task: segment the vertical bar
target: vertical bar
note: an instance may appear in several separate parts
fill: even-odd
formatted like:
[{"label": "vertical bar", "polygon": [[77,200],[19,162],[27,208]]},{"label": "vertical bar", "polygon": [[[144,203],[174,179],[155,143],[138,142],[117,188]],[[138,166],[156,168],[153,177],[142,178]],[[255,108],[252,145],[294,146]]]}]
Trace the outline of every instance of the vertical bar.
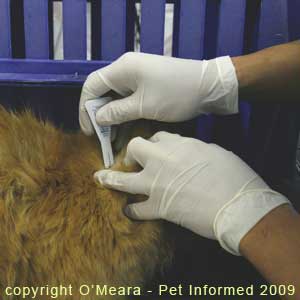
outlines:
[{"label": "vertical bar", "polygon": [[165,0],[141,0],[141,34],[140,39],[141,47],[141,51],[154,54],[164,54],[164,38],[165,16]]},{"label": "vertical bar", "polygon": [[54,31],[53,16],[53,0],[50,0],[48,3],[48,21],[49,39],[49,58],[52,59],[54,58],[54,34],[53,29]]},{"label": "vertical bar", "polygon": [[256,49],[258,30],[259,19],[260,9],[261,0],[250,0],[252,1],[247,1],[246,10],[245,30],[244,35],[244,54],[248,54],[254,52]]},{"label": "vertical bar", "polygon": [[25,43],[24,22],[24,12],[23,1],[17,0],[10,0],[10,6],[11,20],[14,20],[14,22],[11,22],[11,37],[12,53],[12,57],[15,58],[25,58]]},{"label": "vertical bar", "polygon": [[177,57],[178,57],[178,53],[179,35],[179,31],[180,7],[180,0],[174,0],[174,8],[173,27],[173,32],[172,51],[172,56]]},{"label": "vertical bar", "polygon": [[0,0],[0,26],[1,30],[0,37],[0,57],[3,58],[9,58],[12,56],[11,41],[11,34],[10,13],[10,0]]},{"label": "vertical bar", "polygon": [[[237,56],[243,54],[244,46],[244,36],[246,17],[246,0],[222,0],[220,3],[219,20],[217,44],[217,50],[216,52],[217,56]],[[220,116],[216,117],[215,130],[216,137],[219,144],[236,152],[240,153],[245,145],[247,141],[250,108],[246,103],[240,103],[239,107],[240,115],[238,116],[228,116],[224,117]],[[231,139],[227,136],[229,131],[234,138],[235,139]]]},{"label": "vertical bar", "polygon": [[[275,145],[285,144],[287,149],[288,145],[291,141],[285,141],[280,135],[279,131],[284,132],[289,132],[288,123],[283,118],[288,117],[286,109],[279,104],[271,103],[271,99],[268,104],[260,103],[253,104],[251,120],[251,135],[252,155],[251,159],[252,163],[252,167],[268,180],[277,180],[282,176],[284,172],[283,168],[277,168],[277,164],[274,164],[274,153],[276,158],[281,157],[281,162],[285,161],[287,169],[290,165],[286,160],[286,156],[281,154],[279,148],[273,146]],[[257,50],[288,42],[289,38],[288,27],[288,0],[261,0],[260,11],[260,16],[258,24],[257,41],[256,46]]]},{"label": "vertical bar", "polygon": [[101,46],[102,60],[106,60],[111,61],[116,59],[124,53],[126,52],[126,8],[127,0],[102,0],[102,7],[101,11],[102,15],[102,22],[101,26],[102,30],[101,39]]},{"label": "vertical bar", "polygon": [[198,1],[200,0],[191,0],[187,1],[181,1],[180,10],[180,18],[178,44],[178,56],[182,58],[201,59],[203,58],[204,50],[204,30],[205,20],[206,4],[206,0]]},{"label": "vertical bar", "polygon": [[[174,45],[173,52],[175,52],[177,57],[196,59],[202,59],[204,55],[205,16],[206,12],[206,0],[198,1],[200,0],[190,0],[188,1],[182,1],[175,6],[175,11],[174,15],[180,19],[175,21],[174,22],[174,32],[175,36],[173,41]],[[201,116],[197,121],[197,137],[202,140],[209,142],[211,139],[211,132],[213,121],[212,116]]]},{"label": "vertical bar", "polygon": [[300,1],[298,0],[289,0],[288,3],[288,10],[289,30],[289,38],[291,41],[295,40],[300,39],[300,15],[299,17],[300,11]]},{"label": "vertical bar", "polygon": [[87,5],[86,0],[63,0],[63,35],[64,59],[86,59],[87,51],[87,22],[86,18],[87,14]]},{"label": "vertical bar", "polygon": [[135,29],[135,23],[136,13],[135,2],[133,1],[127,1],[127,5],[126,22],[127,26],[126,27],[126,51],[133,51],[134,49]]},{"label": "vertical bar", "polygon": [[222,0],[220,4],[220,12],[218,33],[217,52],[217,56],[221,56],[228,55],[234,56],[241,55],[243,51],[244,41],[244,28],[246,16],[246,0],[238,0],[240,1],[232,0]]},{"label": "vertical bar", "polygon": [[49,42],[48,19],[48,0],[40,0],[36,1],[28,0],[24,0],[24,19],[25,41],[25,50],[27,58],[44,59],[49,58]]},{"label": "vertical bar", "polygon": [[100,60],[101,58],[101,31],[102,33],[101,26],[101,9],[102,7],[101,0],[97,1],[91,1],[91,52],[92,50],[91,56],[93,60]]},{"label": "vertical bar", "polygon": [[257,43],[258,49],[262,49],[268,47],[278,44],[288,42],[288,5],[286,0],[262,0],[261,5],[260,17],[258,37],[258,41]]},{"label": "vertical bar", "polygon": [[204,58],[207,59],[211,59],[216,57],[217,42],[218,32],[219,18],[220,4],[219,0],[208,0],[207,3],[206,9],[205,26],[204,47]]}]

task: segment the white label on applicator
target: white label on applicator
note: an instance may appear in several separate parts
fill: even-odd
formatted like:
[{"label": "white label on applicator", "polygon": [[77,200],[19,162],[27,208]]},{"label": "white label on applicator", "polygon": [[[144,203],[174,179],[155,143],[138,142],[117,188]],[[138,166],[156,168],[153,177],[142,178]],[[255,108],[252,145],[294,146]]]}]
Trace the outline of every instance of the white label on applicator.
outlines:
[{"label": "white label on applicator", "polygon": [[105,168],[108,168],[112,166],[114,162],[114,160],[111,142],[111,126],[101,126],[97,124],[96,119],[96,114],[99,109],[104,105],[108,103],[112,99],[109,97],[103,97],[105,98],[101,98],[90,100],[85,102],[85,106],[88,114],[95,130],[101,144],[102,151],[104,164]]}]

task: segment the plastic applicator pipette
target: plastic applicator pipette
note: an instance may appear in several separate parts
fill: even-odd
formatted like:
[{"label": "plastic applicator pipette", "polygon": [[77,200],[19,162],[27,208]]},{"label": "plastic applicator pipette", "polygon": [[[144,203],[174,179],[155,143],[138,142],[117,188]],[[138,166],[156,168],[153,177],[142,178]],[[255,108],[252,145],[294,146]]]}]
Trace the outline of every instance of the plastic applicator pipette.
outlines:
[{"label": "plastic applicator pipette", "polygon": [[102,97],[104,98],[99,98],[91,100],[85,102],[85,107],[90,118],[92,124],[95,130],[100,142],[102,150],[104,164],[105,168],[108,168],[112,166],[114,162],[114,160],[111,142],[111,126],[101,126],[97,124],[96,119],[96,114],[99,109],[110,101],[113,100],[109,97]]}]

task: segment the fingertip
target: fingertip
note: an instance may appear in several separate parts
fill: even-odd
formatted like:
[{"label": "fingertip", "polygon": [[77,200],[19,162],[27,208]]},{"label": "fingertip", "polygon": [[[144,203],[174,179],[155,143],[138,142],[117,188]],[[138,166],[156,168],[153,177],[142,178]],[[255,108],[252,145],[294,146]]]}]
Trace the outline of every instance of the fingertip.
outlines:
[{"label": "fingertip", "polygon": [[136,149],[138,147],[147,145],[148,141],[142,137],[141,136],[137,136],[133,138],[129,141],[129,142],[127,146],[127,151],[129,151],[129,152]]},{"label": "fingertip", "polygon": [[84,121],[82,115],[81,117],[80,115],[79,120],[80,127],[83,133],[88,136],[92,136],[94,134],[94,130],[91,123],[89,122],[91,121],[84,119]]},{"label": "fingertip", "polygon": [[97,173],[99,173],[97,172],[95,173],[94,173],[93,177],[95,181],[101,183],[99,184],[103,184],[102,179],[101,181],[101,177],[99,177]]},{"label": "fingertip", "polygon": [[152,156],[155,152],[155,150],[151,142],[139,136],[136,137],[132,139],[131,139],[127,146],[127,149],[126,154],[124,159],[126,166],[127,164],[129,165],[134,163],[138,163],[140,166],[144,167],[148,158]]},{"label": "fingertip", "polygon": [[139,218],[138,219],[137,215],[134,210],[134,204],[133,204],[126,206],[124,209],[124,213],[128,218],[138,220]]},{"label": "fingertip", "polygon": [[91,136],[95,133],[94,132],[92,128],[88,129],[81,126],[81,129],[86,136]]},{"label": "fingertip", "polygon": [[162,140],[169,140],[180,137],[180,135],[175,133],[171,133],[164,131],[158,131],[160,132],[156,132],[153,136],[148,139],[150,141],[156,143],[154,142],[158,142]]},{"label": "fingertip", "polygon": [[128,206],[126,206],[123,211],[126,216],[130,218],[131,218],[130,213],[130,208],[129,210]]},{"label": "fingertip", "polygon": [[100,184],[104,185],[106,184],[105,180],[107,176],[107,174],[111,171],[109,170],[101,170],[94,173],[94,179],[100,183]]}]

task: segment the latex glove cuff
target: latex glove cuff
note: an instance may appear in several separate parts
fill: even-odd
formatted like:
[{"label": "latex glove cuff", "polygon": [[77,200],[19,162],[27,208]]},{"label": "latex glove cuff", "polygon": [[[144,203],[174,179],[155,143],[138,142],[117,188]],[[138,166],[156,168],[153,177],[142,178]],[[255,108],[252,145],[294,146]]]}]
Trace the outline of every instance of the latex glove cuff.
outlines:
[{"label": "latex glove cuff", "polygon": [[221,246],[229,252],[235,255],[240,255],[239,246],[241,240],[264,216],[277,207],[281,205],[290,203],[288,199],[282,195],[270,189],[259,189],[257,190],[250,190],[243,192],[235,197],[222,208],[215,217],[214,228],[215,235]]},{"label": "latex glove cuff", "polygon": [[224,91],[226,91],[224,102],[224,108],[220,102],[219,107],[216,107],[214,111],[215,113],[226,114],[234,114],[239,112],[238,101],[238,81],[236,71],[231,59],[229,56],[224,56],[216,58],[216,62],[219,74],[222,84]]}]

